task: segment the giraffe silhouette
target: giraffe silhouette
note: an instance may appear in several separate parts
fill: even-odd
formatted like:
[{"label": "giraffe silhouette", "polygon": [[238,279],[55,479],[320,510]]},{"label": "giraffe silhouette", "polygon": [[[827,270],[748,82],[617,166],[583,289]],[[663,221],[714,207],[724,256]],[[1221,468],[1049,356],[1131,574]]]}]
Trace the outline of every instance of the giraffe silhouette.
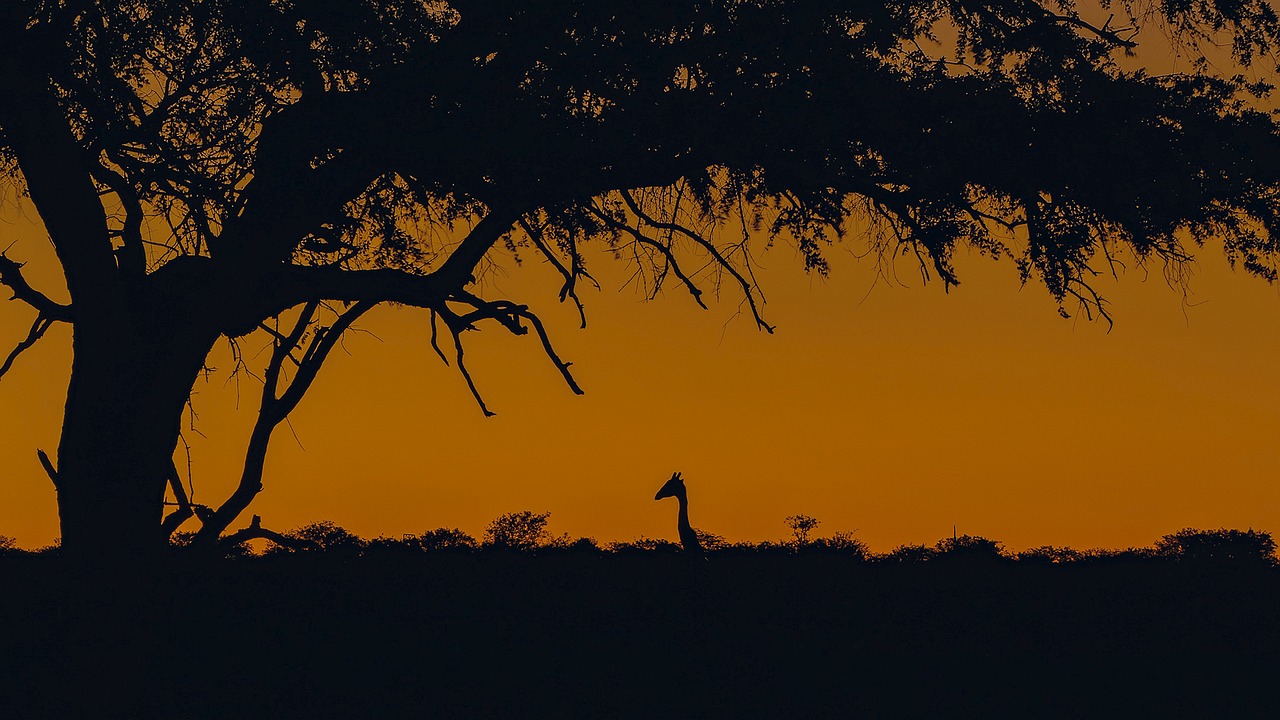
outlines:
[{"label": "giraffe silhouette", "polygon": [[675,497],[679,502],[678,530],[681,543],[685,551],[695,553],[702,553],[703,549],[696,532],[689,523],[687,491],[680,472],[675,472],[672,476],[660,489],[655,496],[655,500],[659,500],[669,497]]}]

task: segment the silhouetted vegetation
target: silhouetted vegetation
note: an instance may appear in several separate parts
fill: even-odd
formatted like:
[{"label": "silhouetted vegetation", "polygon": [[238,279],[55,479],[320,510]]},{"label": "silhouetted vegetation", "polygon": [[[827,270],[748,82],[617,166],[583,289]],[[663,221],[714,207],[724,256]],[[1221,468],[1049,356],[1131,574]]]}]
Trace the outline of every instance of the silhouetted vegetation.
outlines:
[{"label": "silhouetted vegetation", "polygon": [[[697,530],[704,549],[710,556],[775,555],[830,555],[879,564],[913,564],[947,561],[978,563],[993,562],[1037,566],[1083,564],[1121,561],[1234,565],[1277,566],[1276,543],[1268,531],[1254,530],[1186,528],[1158,539],[1149,547],[1114,549],[1095,548],[1082,550],[1060,546],[1045,546],[1009,552],[999,540],[965,534],[944,538],[932,545],[905,544],[877,554],[851,532],[839,531],[826,538],[809,536],[820,521],[808,515],[793,515],[783,520],[792,533],[790,538],[757,542],[729,541],[722,536]],[[440,528],[398,538],[378,537],[368,541],[329,521],[313,522],[281,534],[296,543],[287,546],[268,541],[262,556],[278,556],[297,552],[350,557],[449,553],[466,554],[489,551],[543,555],[559,550],[624,556],[680,554],[682,545],[669,539],[641,537],[630,541],[614,541],[601,545],[593,538],[573,538],[566,534],[554,535],[550,529],[550,512],[521,511],[499,515],[486,528],[481,542],[458,528]],[[11,538],[0,536],[0,552],[24,553]],[[227,556],[248,557],[254,556],[246,544],[226,548]],[[191,534],[177,532],[170,541],[178,546],[190,541]],[[56,550],[55,546],[35,552]]]},{"label": "silhouetted vegetation", "polygon": [[[1023,281],[1042,285],[1064,314],[1110,317],[1092,278],[1115,268],[1152,261],[1176,278],[1210,237],[1246,272],[1274,281],[1280,256],[1280,133],[1264,78],[1280,44],[1280,22],[1268,0],[962,1],[828,2],[746,0],[494,2],[151,0],[78,1],[4,0],[0,10],[0,185],[38,215],[65,278],[69,304],[33,284],[20,259],[0,253],[0,282],[35,315],[0,365],[1,376],[57,323],[74,326],[74,359],[56,458],[38,455],[56,493],[67,553],[127,562],[154,554],[186,523],[197,528],[185,545],[208,555],[254,539],[289,540],[258,523],[232,530],[262,488],[271,435],[298,405],[343,333],[375,306],[388,303],[421,309],[436,351],[455,367],[483,413],[492,414],[463,358],[466,332],[488,325],[535,338],[571,392],[583,392],[532,306],[476,282],[496,255],[539,258],[559,276],[548,293],[586,316],[582,296],[598,258],[622,259],[647,298],[677,288],[701,306],[725,292],[754,326],[771,333],[756,272],[763,251],[787,243],[805,272],[827,277],[832,256],[907,258],[925,278],[957,285],[956,254],[968,250],[1013,263]],[[224,341],[263,347],[258,413],[235,490],[208,506],[194,502],[172,461],[184,406],[213,346]],[[1172,45],[1181,55],[1179,73],[1147,70]]]},{"label": "silhouetted vegetation", "polygon": [[[366,541],[330,522],[311,523],[280,535],[295,544],[220,560],[180,553],[150,571],[74,584],[62,559],[48,552],[0,551],[0,663],[0,718],[128,717],[215,720],[231,717],[307,718],[653,717],[1036,717],[1268,718],[1277,716],[1280,699],[1255,677],[1280,662],[1280,575],[1270,534],[1255,530],[1180,530],[1145,548],[1079,551],[1052,546],[1011,553],[992,539],[964,534],[875,554],[847,532],[814,538],[798,549],[793,536],[759,543],[728,542],[692,555],[670,540],[648,538],[605,544],[553,535],[546,513],[510,513],[493,526],[504,542],[479,542],[456,528]],[[75,692],[66,692],[68,675],[79,677]]]}]

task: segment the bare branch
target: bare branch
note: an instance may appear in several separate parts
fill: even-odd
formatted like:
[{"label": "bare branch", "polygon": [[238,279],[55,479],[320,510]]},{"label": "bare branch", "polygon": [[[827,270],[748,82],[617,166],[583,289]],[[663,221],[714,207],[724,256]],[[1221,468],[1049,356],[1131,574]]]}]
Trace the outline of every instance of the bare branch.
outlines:
[{"label": "bare branch", "polygon": [[53,323],[53,321],[40,314],[35,320],[26,338],[18,343],[0,366],[0,379],[11,369],[14,362],[19,355],[36,344]]},{"label": "bare branch", "polygon": [[644,245],[654,248],[664,256],[666,264],[686,288],[697,304],[704,309],[709,309],[702,299],[703,292],[684,272],[668,246],[645,235],[636,228],[626,223],[620,221],[592,205],[588,205],[585,209],[614,229],[625,232],[638,242]]},{"label": "bare branch", "polygon": [[622,190],[618,192],[631,212],[646,223],[658,229],[673,231],[691,240],[700,246],[714,259],[718,266],[728,272],[738,283],[749,306],[754,319],[758,327],[772,334],[775,328],[764,321],[755,298],[755,285],[745,277],[739,271],[729,260],[722,255],[712,242],[690,229],[674,221],[666,222],[658,220],[648,215],[639,205],[627,190]]},{"label": "bare branch", "polygon": [[562,360],[554,350],[542,321],[525,306],[504,300],[494,301],[486,301],[464,291],[457,294],[455,298],[474,306],[477,310],[459,319],[459,325],[469,327],[477,320],[486,318],[498,321],[511,332],[516,335],[526,335],[528,330],[518,321],[522,319],[529,320],[538,335],[544,350],[573,392],[578,395],[585,394],[569,371],[570,364]]},{"label": "bare branch", "polygon": [[456,366],[466,382],[470,391],[485,417],[490,417],[497,415],[488,408],[479,392],[471,375],[465,364],[464,355],[464,348],[459,335],[469,327],[456,315],[447,314],[442,309],[441,314],[451,333],[455,348]]},{"label": "bare branch", "polygon": [[580,327],[586,329],[587,323],[584,306],[576,293],[576,282],[578,275],[578,268],[572,257],[570,262],[573,267],[566,267],[552,251],[545,241],[540,230],[533,227],[523,216],[518,222],[535,246],[548,260],[564,278],[564,283],[559,294],[560,301],[564,302],[568,298],[572,300],[578,311],[580,318]]},{"label": "bare branch", "polygon": [[22,274],[21,269],[24,265],[0,253],[0,283],[10,288],[13,294],[11,299],[23,301],[35,309],[43,316],[56,321],[73,322],[72,307],[55,302],[47,296],[31,287]]},{"label": "bare branch", "polygon": [[433,307],[430,311],[430,325],[431,329],[430,338],[430,343],[433,349],[447,367],[450,364],[448,359],[438,344],[438,329],[437,327],[438,313]]},{"label": "bare branch", "polygon": [[52,462],[47,454],[41,449],[37,449],[37,455],[41,464],[47,475],[57,490],[60,483],[58,474]]},{"label": "bare branch", "polygon": [[277,426],[286,420],[310,387],[331,350],[353,322],[376,304],[370,301],[356,303],[340,314],[330,327],[316,329],[303,357],[298,363],[297,372],[281,393],[277,394],[283,363],[303,340],[315,317],[320,302],[311,302],[304,306],[292,329],[282,340],[276,337],[271,358],[265,373],[259,415],[250,436],[240,480],[235,491],[217,510],[210,512],[194,542],[207,548],[220,543],[218,538],[247,507],[261,490],[266,458],[271,436]]},{"label": "bare branch", "polygon": [[545,352],[559,371],[573,392],[578,395],[585,394],[569,371],[570,363],[561,360],[555,351],[541,320],[534,314],[525,309],[517,313],[531,322],[541,341]]}]

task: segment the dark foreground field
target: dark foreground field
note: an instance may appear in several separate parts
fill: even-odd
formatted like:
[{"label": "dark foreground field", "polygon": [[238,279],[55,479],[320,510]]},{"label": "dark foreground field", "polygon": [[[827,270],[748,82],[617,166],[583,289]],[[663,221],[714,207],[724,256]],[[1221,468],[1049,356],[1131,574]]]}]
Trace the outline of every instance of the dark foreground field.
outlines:
[{"label": "dark foreground field", "polygon": [[1280,570],[1254,565],[1121,561],[1059,566],[993,562],[865,563],[827,556],[718,557],[693,561],[681,556],[446,554],[419,557],[347,558],[296,555],[178,565],[127,581],[134,593],[69,571],[47,556],[0,559],[0,717],[310,718],[573,717],[1027,717],[1280,717],[1277,680],[1280,669]]}]

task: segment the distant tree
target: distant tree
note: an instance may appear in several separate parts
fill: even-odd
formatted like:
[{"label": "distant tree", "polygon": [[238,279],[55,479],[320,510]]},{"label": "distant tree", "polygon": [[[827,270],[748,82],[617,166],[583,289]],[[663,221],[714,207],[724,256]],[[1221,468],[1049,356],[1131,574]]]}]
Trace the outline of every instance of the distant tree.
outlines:
[{"label": "distant tree", "polygon": [[820,521],[810,516],[799,514],[786,517],[784,521],[787,526],[791,529],[793,536],[793,542],[796,550],[810,543],[810,533],[820,524]]},{"label": "distant tree", "polygon": [[[734,292],[754,324],[769,331],[753,269],[765,245],[789,242],[808,271],[825,276],[828,248],[849,233],[874,257],[910,259],[948,286],[959,281],[951,261],[958,246],[1015,262],[1024,280],[1041,282],[1063,307],[1108,315],[1089,278],[1128,260],[1164,264],[1175,277],[1197,244],[1214,235],[1247,271],[1274,280],[1280,219],[1280,143],[1264,87],[1241,70],[1274,56],[1280,25],[1268,0],[1107,0],[1085,7],[1061,0],[868,2],[776,0],[617,1],[401,0],[250,2],[235,0],[8,0],[0,7],[0,177],[27,196],[57,254],[70,301],[33,287],[18,260],[0,256],[0,281],[35,314],[27,335],[0,366],[2,374],[56,322],[72,325],[74,354],[57,457],[39,456],[54,485],[68,554],[122,559],[151,554],[185,521],[199,523],[192,548],[213,549],[261,490],[270,435],[299,403],[345,329],[377,304],[391,303],[423,309],[437,352],[453,361],[484,412],[490,414],[464,361],[462,335],[485,322],[535,337],[571,389],[582,392],[528,304],[484,295],[475,280],[498,252],[539,256],[561,275],[559,298],[579,305],[591,242],[633,265],[637,282],[650,296],[673,284],[705,307],[707,292]],[[246,341],[269,345],[260,407],[237,488],[219,505],[191,503],[172,461],[184,406],[213,346],[225,338],[237,353]],[[1141,21],[1164,31],[1193,60],[1179,73],[1147,72],[1133,59]],[[1201,46],[1225,46],[1224,57],[1197,64]],[[260,523],[235,533],[267,535]],[[163,518],[166,491],[176,508]]]},{"label": "distant tree", "polygon": [[899,563],[914,563],[930,561],[937,557],[938,551],[934,548],[920,544],[905,544],[897,547],[885,554],[878,556],[877,560],[884,562]]},{"label": "distant tree", "polygon": [[493,520],[485,530],[483,544],[491,548],[530,551],[546,543],[552,538],[546,527],[550,512],[538,513],[529,511],[502,514]]},{"label": "distant tree", "polygon": [[995,560],[1006,559],[1001,542],[978,536],[961,535],[951,538],[944,538],[935,545],[936,557],[954,560]]},{"label": "distant tree", "polygon": [[277,551],[285,549],[306,549],[338,555],[354,556],[360,554],[366,545],[365,540],[330,521],[318,521],[301,526],[283,534],[288,539],[294,541],[289,547],[276,543]]},{"label": "distant tree", "polygon": [[470,535],[456,528],[437,528],[413,537],[422,550],[433,551],[448,550],[452,551],[461,550],[471,550],[478,546],[477,541]]},{"label": "distant tree", "polygon": [[15,539],[4,535],[0,535],[0,555],[8,553],[20,552],[20,549]]},{"label": "distant tree", "polygon": [[1203,530],[1185,528],[1175,533],[1166,535],[1156,542],[1154,550],[1159,556],[1188,562],[1224,562],[1272,565],[1276,563],[1276,544],[1271,535],[1264,531],[1227,529]]}]

